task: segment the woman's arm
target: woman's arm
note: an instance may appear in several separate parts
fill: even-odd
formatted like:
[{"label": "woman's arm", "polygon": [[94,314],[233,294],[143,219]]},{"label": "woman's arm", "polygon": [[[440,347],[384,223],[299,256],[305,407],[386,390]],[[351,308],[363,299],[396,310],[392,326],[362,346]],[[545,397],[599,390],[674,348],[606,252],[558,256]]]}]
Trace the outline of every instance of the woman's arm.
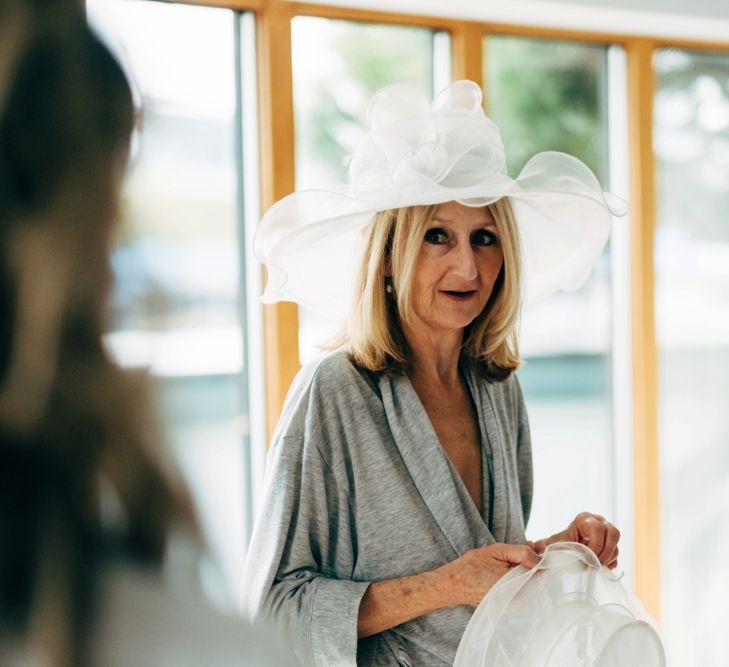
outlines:
[{"label": "woman's arm", "polygon": [[243,579],[243,593],[247,610],[252,618],[276,622],[288,635],[301,663],[309,667],[327,665],[355,665],[357,649],[357,616],[361,599],[370,584],[345,578],[354,568],[354,544],[347,494],[340,493],[341,481],[321,457],[315,444],[300,437],[282,437],[272,445],[266,476],[264,499],[251,539]]},{"label": "woman's arm", "polygon": [[520,564],[530,568],[538,564],[539,556],[527,545],[494,544],[469,551],[450,563],[430,572],[372,583],[365,593],[360,604],[357,627],[358,638],[362,638],[387,630],[419,616],[438,609],[466,605],[477,606],[483,597],[494,584],[514,566]]}]

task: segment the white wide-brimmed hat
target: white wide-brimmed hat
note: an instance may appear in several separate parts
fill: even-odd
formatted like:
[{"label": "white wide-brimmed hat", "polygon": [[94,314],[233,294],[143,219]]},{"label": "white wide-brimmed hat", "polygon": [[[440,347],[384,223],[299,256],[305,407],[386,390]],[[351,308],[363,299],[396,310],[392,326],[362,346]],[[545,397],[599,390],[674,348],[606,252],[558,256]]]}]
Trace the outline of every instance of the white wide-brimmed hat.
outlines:
[{"label": "white wide-brimmed hat", "polygon": [[454,667],[622,667],[666,667],[666,658],[662,642],[653,622],[637,599],[624,589],[618,576],[602,565],[590,548],[576,543],[559,543],[548,546],[539,564],[530,570],[518,565],[496,583],[480,603],[465,630],[457,651]]},{"label": "white wide-brimmed hat", "polygon": [[515,180],[507,175],[504,148],[499,130],[483,111],[481,89],[471,81],[455,81],[439,94],[431,104],[415,86],[391,85],[372,95],[366,118],[370,129],[351,157],[348,184],[300,191],[281,199],[263,215],[255,241],[256,255],[268,268],[268,281],[262,300],[267,303],[285,300],[294,301],[327,318],[345,319],[352,301],[354,281],[360,261],[362,231],[379,211],[417,205],[427,205],[455,201],[470,206],[484,206],[508,196],[516,216],[522,244],[525,298],[540,298],[558,289],[575,289],[583,283],[608,239],[612,215],[626,214],[625,201],[603,190],[591,170],[577,158],[561,152],[541,152],[530,159]]}]

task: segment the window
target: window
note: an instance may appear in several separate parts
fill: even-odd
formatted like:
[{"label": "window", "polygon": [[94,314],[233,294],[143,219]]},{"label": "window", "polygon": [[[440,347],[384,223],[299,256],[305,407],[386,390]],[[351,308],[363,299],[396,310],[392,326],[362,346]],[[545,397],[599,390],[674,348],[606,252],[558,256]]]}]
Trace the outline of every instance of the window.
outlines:
[{"label": "window", "polygon": [[255,362],[261,355],[255,307],[245,308],[250,272],[246,273],[246,219],[257,216],[255,205],[257,189],[246,186],[251,175],[243,146],[249,135],[245,90],[252,85],[240,56],[252,31],[246,16],[228,10],[134,0],[93,0],[90,4],[91,17],[120,52],[141,95],[143,126],[124,194],[123,222],[111,257],[114,276],[111,329],[106,339],[113,353],[123,365],[149,367],[161,415],[176,458],[193,491],[204,530],[229,587],[238,584],[251,521],[251,469],[253,452],[248,383],[256,373]]},{"label": "window", "polygon": [[[528,533],[534,540],[563,529],[578,512],[588,510],[615,519],[612,371],[612,285],[610,248],[598,261],[587,283],[576,292],[560,292],[524,308],[521,330],[521,350],[525,363],[519,374],[529,412],[532,435],[535,472],[535,495]],[[592,169],[607,190],[609,173],[607,84],[608,70],[608,49],[605,45],[505,36],[487,36],[484,41],[484,77],[488,113],[502,130],[510,175],[515,177],[529,158],[539,151],[556,150],[576,155]]]},{"label": "window", "polygon": [[[423,28],[350,22],[320,18],[296,17],[292,23],[292,36],[296,146],[296,189],[329,183],[346,182],[346,157],[352,154],[365,132],[366,105],[372,93],[385,86],[396,83],[408,83],[419,87],[429,97],[450,83],[450,45],[448,34]],[[304,363],[320,354],[319,346],[337,333],[336,323],[330,323],[303,308],[299,308],[300,360]]]},{"label": "window", "polygon": [[654,61],[657,79],[654,113],[654,147],[657,164],[657,224],[654,249],[656,280],[656,327],[659,355],[659,436],[661,477],[662,581],[663,623],[670,654],[675,664],[719,665],[726,661],[723,637],[725,621],[729,616],[729,571],[725,565],[729,546],[729,412],[729,160],[729,56],[665,49],[655,52]]}]

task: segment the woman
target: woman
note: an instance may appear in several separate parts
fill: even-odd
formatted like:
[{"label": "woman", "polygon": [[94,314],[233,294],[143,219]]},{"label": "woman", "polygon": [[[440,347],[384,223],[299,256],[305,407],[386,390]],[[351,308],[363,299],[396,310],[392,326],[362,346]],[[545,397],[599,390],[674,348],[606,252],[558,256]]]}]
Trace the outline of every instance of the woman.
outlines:
[{"label": "woman", "polygon": [[[143,378],[125,374],[108,359],[102,344],[109,276],[108,253],[117,215],[121,183],[135,117],[131,93],[121,68],[86,25],[82,6],[75,1],[10,1],[0,4],[0,449],[0,664],[5,666],[39,664],[55,667],[90,665],[295,665],[285,648],[265,640],[270,631],[254,633],[241,622],[209,609],[196,588],[195,577],[203,547],[188,495],[158,449]],[[172,542],[175,567],[164,569],[170,588],[162,577],[162,563]]]},{"label": "woman", "polygon": [[[471,82],[455,82],[430,105],[412,88],[397,85],[375,94],[369,110],[371,129],[351,159],[349,188],[298,193],[277,203],[262,221],[257,247],[270,272],[265,300],[292,299],[313,309],[348,312],[343,349],[302,370],[292,386],[272,445],[263,509],[254,532],[244,581],[253,613],[273,616],[286,624],[305,665],[452,665],[459,640],[475,606],[498,578],[516,564],[533,567],[547,544],[567,539],[587,543],[606,566],[616,566],[618,530],[602,518],[583,512],[563,531],[533,544],[524,537],[533,493],[528,419],[514,371],[519,364],[516,328],[523,291],[538,295],[579,285],[606,242],[610,221],[606,199],[590,170],[571,156],[551,153],[535,156],[515,182],[506,175],[499,131],[482,113],[480,89]],[[359,246],[359,276],[351,280],[352,252]]]}]

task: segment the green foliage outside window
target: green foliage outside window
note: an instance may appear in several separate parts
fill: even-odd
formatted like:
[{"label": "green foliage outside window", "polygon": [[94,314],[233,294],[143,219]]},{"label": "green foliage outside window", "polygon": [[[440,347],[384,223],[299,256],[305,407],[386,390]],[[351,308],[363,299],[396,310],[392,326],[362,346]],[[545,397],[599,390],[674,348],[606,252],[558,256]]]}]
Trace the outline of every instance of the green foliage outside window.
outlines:
[{"label": "green foliage outside window", "polygon": [[485,88],[487,112],[501,130],[505,145],[509,174],[515,177],[532,154],[547,150],[556,150],[573,154],[588,164],[604,184],[607,170],[604,104],[605,86],[604,78],[606,51],[605,46],[547,40],[504,37],[489,37],[484,40]]},{"label": "green foliage outside window", "polygon": [[[372,94],[388,84],[405,83],[415,85],[429,96],[433,94],[432,86],[433,32],[427,29],[297,17],[293,23],[294,57],[294,77],[296,109],[297,179],[315,183],[309,172],[314,168],[323,182],[346,180],[346,157],[352,153],[365,131],[366,104]],[[302,57],[306,50],[302,40],[315,40],[326,55],[313,70]]]},{"label": "green foliage outside window", "polygon": [[656,118],[653,146],[657,156],[657,177],[660,209],[659,218],[663,224],[693,235],[725,242],[729,241],[729,227],[726,222],[729,215],[729,59],[726,54],[703,53],[665,49],[655,52],[654,63],[657,75],[657,90],[654,111]]}]

